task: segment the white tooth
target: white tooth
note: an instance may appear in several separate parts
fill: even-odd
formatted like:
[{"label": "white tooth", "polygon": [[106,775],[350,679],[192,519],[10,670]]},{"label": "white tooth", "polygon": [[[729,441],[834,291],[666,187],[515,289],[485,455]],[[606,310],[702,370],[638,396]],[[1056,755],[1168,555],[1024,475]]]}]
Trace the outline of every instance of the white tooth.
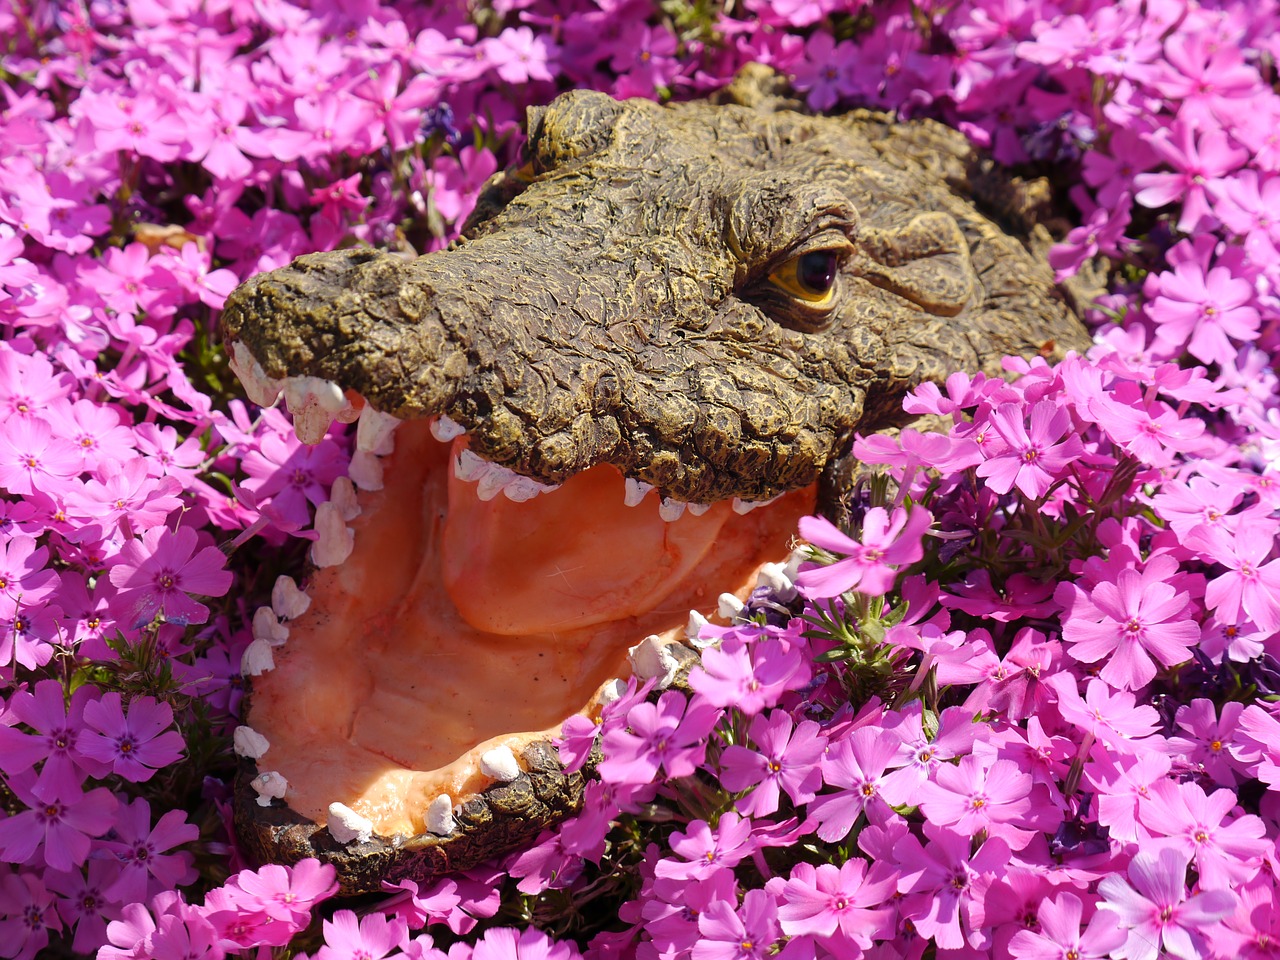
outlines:
[{"label": "white tooth", "polygon": [[367,403],[360,412],[356,433],[356,450],[380,456],[386,456],[394,451],[394,432],[400,421],[396,417],[380,412]]},{"label": "white tooth", "polygon": [[600,701],[602,705],[608,704],[616,701],[622,697],[626,692],[627,686],[626,682],[619,678],[615,678],[602,685],[599,694]]},{"label": "white tooth", "polygon": [[334,802],[328,806],[328,830],[337,842],[345,844],[353,841],[364,843],[372,839],[374,825],[371,821],[340,802]]},{"label": "white tooth", "polygon": [[800,565],[810,559],[806,548],[797,548],[790,553],[783,567],[782,571],[785,576],[794,583],[794,581],[798,574]]},{"label": "white tooth", "polygon": [[434,834],[443,836],[452,833],[455,827],[452,799],[446,794],[440,794],[429,805],[425,818],[425,825],[427,830]]},{"label": "white tooth", "polygon": [[284,386],[284,381],[268,378],[264,370],[242,341],[236,341],[232,346],[228,365],[241,381],[250,400],[259,406],[270,407],[276,402]]},{"label": "white tooth", "polygon": [[694,516],[700,516],[704,514],[710,509],[711,505],[710,504],[690,503],[687,506],[688,513]]},{"label": "white tooth", "polygon": [[530,478],[517,474],[513,479],[509,481],[503,489],[504,495],[513,502],[524,502],[532,499],[541,494],[557,490],[559,485],[549,485],[540,483]]},{"label": "white tooth", "polygon": [[745,609],[745,604],[735,594],[725,592],[718,597],[718,612],[721,617],[732,622],[742,615]]},{"label": "white tooth", "polygon": [[693,642],[697,642],[702,630],[709,622],[707,618],[698,611],[690,609],[685,631],[687,639]]},{"label": "white tooth", "polygon": [[624,504],[629,507],[633,507],[639,505],[647,494],[654,489],[653,485],[631,478],[626,478],[625,483]]},{"label": "white tooth", "polygon": [[656,678],[658,689],[664,689],[670,685],[680,665],[679,661],[668,649],[669,645],[656,635],[650,635],[629,650],[628,658],[635,676],[641,680]]},{"label": "white tooth", "polygon": [[340,510],[333,501],[328,501],[317,506],[314,528],[318,536],[311,546],[310,555],[312,562],[319,568],[339,565],[345,561],[351,553],[354,543],[354,532],[347,527]]},{"label": "white tooth", "polygon": [[275,771],[268,771],[260,774],[251,781],[252,788],[258,793],[257,803],[264,807],[270,806],[273,799],[282,799],[287,791],[288,784],[284,777]]},{"label": "white tooth", "polygon": [[284,395],[287,406],[294,419],[294,429],[300,441],[309,444],[320,443],[334,418],[351,406],[341,388],[335,383],[314,377],[291,377],[284,382]]},{"label": "white tooth", "polygon": [[781,602],[787,602],[795,597],[795,590],[793,582],[786,574],[786,568],[783,563],[764,563],[758,572],[757,585],[768,588]]},{"label": "white tooth", "polygon": [[301,590],[294,579],[286,575],[280,575],[273,586],[272,593],[272,608],[279,617],[290,620],[298,618],[308,609],[312,599],[305,592]]},{"label": "white tooth", "polygon": [[671,498],[663,498],[659,508],[659,512],[660,516],[664,521],[671,522],[678,520],[683,514],[687,506],[685,502],[676,500]]},{"label": "white tooth", "polygon": [[357,450],[353,453],[348,470],[349,477],[361,490],[370,491],[382,490],[384,486],[384,479],[382,463],[378,456],[368,451]]},{"label": "white tooth", "polygon": [[760,507],[767,506],[779,498],[776,496],[765,501],[745,501],[735,497],[732,502],[732,508],[736,514],[745,515],[754,510]]},{"label": "white tooth", "polygon": [[233,742],[234,752],[239,756],[255,759],[259,758],[265,754],[269,748],[269,742],[265,737],[249,726],[241,725],[236,727],[233,733]]},{"label": "white tooth", "polygon": [[522,771],[517,759],[509,747],[503,745],[483,753],[480,759],[480,769],[485,776],[505,782],[511,782],[518,778]]},{"label": "white tooth", "polygon": [[271,645],[264,639],[255,639],[247,646],[242,655],[240,670],[241,675],[256,677],[273,669],[275,665]]},{"label": "white tooth", "polygon": [[279,622],[273,609],[269,606],[261,606],[255,611],[252,621],[252,635],[257,640],[263,640],[273,647],[283,645],[287,640],[289,633],[289,628]]},{"label": "white tooth", "polygon": [[347,477],[338,477],[330,489],[330,500],[339,510],[343,519],[349,521],[359,516],[362,511],[351,479]]},{"label": "white tooth", "polygon": [[465,428],[444,415],[440,415],[430,423],[430,430],[434,438],[443,443],[447,443],[460,436],[466,432]]},{"label": "white tooth", "polygon": [[457,478],[466,482],[470,482],[478,480],[488,472],[493,465],[468,449],[463,449],[454,463],[454,473]]},{"label": "white tooth", "polygon": [[477,483],[476,494],[483,501],[489,501],[496,497],[517,475],[509,469],[499,464],[490,464],[489,468]]}]

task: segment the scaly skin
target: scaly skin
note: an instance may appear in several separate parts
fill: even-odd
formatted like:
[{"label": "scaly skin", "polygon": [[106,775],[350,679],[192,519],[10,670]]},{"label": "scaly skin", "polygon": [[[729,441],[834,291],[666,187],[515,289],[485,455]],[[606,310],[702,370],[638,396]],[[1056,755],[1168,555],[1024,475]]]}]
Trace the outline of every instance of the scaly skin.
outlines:
[{"label": "scaly skin", "polygon": [[[962,134],[931,122],[898,124],[871,112],[826,118],[703,102],[663,105],[576,90],[530,113],[531,174],[494,178],[460,241],[447,251],[412,260],[362,249],[310,255],[246,283],[229,298],[222,321],[227,340],[243,340],[271,377],[315,375],[359,392],[378,409],[404,419],[443,413],[469,430],[474,452],[543,483],[553,484],[603,461],[681,501],[763,500],[814,481],[855,430],[869,431],[901,421],[901,397],[911,386],[961,370],[997,373],[1004,354],[1056,356],[1089,343],[1084,330],[1061,298],[1046,264],[979,211],[969,194],[987,170]],[[797,253],[818,248],[840,252],[839,278],[829,308],[815,309],[770,281],[770,273]]]}]

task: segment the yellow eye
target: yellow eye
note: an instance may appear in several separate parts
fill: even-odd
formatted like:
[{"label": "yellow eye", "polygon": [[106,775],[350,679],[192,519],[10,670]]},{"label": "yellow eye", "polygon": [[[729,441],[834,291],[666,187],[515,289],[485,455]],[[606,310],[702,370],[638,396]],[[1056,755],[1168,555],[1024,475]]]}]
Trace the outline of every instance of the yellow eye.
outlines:
[{"label": "yellow eye", "polygon": [[815,250],[793,257],[782,264],[769,275],[770,281],[790,295],[814,306],[825,306],[833,297],[839,266],[839,253],[833,250]]}]

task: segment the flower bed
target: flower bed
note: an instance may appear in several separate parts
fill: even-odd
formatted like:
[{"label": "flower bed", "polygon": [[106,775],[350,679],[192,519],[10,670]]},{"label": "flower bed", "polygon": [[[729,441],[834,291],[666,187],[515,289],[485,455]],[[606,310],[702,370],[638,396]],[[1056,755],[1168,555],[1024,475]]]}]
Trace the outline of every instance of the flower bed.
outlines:
[{"label": "flower bed", "polygon": [[[497,1],[489,5],[100,0],[5,7],[0,207],[0,956],[201,957],[680,957],[1270,957],[1280,951],[1280,712],[1275,705],[1280,647],[1280,410],[1275,363],[1280,342],[1280,98],[1274,92],[1278,18],[1272,3],[980,3]],[[907,399],[909,412],[940,416],[949,431],[860,438],[854,452],[883,475],[860,488],[848,531],[808,518],[799,530],[814,548],[771,575],[730,627],[704,627],[688,693],[634,680],[598,721],[567,723],[560,753],[572,766],[603,752],[583,813],[503,862],[421,887],[405,881],[378,900],[336,904],[330,867],[245,867],[227,827],[234,742],[243,683],[292,609],[320,505],[347,494],[354,431],[335,424],[317,445],[299,444],[284,412],[247,405],[214,340],[217,311],[236,282],[307,252],[357,243],[427,252],[450,239],[489,174],[518,159],[522,110],[572,86],[654,98],[705,96],[753,60],[787,73],[815,111],[860,105],[939,118],[1070,196],[1077,223],[1051,257],[1062,278],[1106,255],[1112,284],[1089,313],[1098,345],[1057,365],[1010,359],[1008,382],[958,374]]]}]

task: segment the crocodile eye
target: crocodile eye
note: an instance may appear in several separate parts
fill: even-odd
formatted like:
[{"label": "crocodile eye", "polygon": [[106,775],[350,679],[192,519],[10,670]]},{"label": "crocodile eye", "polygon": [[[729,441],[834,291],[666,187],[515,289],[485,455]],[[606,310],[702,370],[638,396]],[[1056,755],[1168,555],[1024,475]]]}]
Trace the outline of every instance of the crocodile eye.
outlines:
[{"label": "crocodile eye", "polygon": [[834,250],[813,250],[791,258],[783,263],[769,275],[769,280],[788,294],[813,306],[824,306],[832,299],[837,280],[840,254]]}]

